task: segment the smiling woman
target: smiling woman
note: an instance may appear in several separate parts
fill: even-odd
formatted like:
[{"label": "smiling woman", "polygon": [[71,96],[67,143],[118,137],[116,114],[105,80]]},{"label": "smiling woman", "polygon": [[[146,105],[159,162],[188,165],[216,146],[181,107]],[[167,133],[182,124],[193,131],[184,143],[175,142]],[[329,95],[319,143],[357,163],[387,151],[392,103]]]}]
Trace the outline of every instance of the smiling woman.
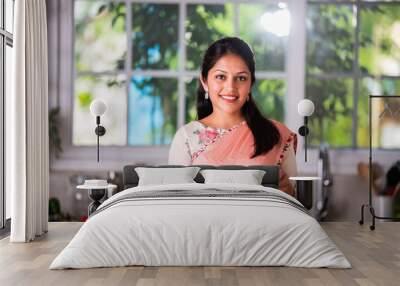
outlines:
[{"label": "smiling woman", "polygon": [[197,112],[198,120],[190,122],[179,129],[175,136],[170,149],[169,164],[200,165],[204,164],[215,165],[281,165],[280,186],[281,190],[293,195],[294,191],[288,180],[288,176],[296,175],[297,171],[295,156],[297,141],[296,135],[281,123],[264,117],[259,110],[254,101],[251,93],[251,89],[255,82],[255,64],[254,55],[247,43],[237,37],[227,37],[214,42],[207,50],[203,59],[197,94]]}]

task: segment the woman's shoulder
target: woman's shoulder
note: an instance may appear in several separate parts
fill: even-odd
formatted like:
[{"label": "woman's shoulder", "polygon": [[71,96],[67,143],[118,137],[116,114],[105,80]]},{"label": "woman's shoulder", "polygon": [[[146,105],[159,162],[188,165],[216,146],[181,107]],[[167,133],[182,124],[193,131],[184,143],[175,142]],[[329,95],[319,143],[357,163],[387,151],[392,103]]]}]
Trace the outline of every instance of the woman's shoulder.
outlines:
[{"label": "woman's shoulder", "polygon": [[201,123],[199,121],[195,121],[195,120],[187,123],[182,126],[177,130],[176,135],[177,136],[189,138],[193,136],[193,134],[197,134],[199,132],[203,129],[205,129],[205,126]]},{"label": "woman's shoulder", "polygon": [[270,119],[270,120],[277,128],[280,134],[282,139],[281,141],[281,145],[285,145],[286,146],[292,143],[295,151],[296,153],[297,147],[297,134],[290,129],[283,123],[276,120],[274,120]]},{"label": "woman's shoulder", "polygon": [[204,126],[200,121],[194,120],[187,123],[181,127],[180,126],[179,130],[184,131],[187,133],[191,133],[192,131],[197,130],[205,127]]},{"label": "woman's shoulder", "polygon": [[272,119],[268,119],[272,122],[282,135],[287,135],[296,134],[283,123],[279,121]]}]

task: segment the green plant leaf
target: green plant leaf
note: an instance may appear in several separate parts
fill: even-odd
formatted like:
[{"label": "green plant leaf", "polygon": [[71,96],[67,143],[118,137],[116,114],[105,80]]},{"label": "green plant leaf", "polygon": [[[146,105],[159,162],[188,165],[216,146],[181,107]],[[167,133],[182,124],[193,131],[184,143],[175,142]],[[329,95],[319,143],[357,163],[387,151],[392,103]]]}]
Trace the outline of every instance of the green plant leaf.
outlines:
[{"label": "green plant leaf", "polygon": [[92,100],[92,94],[89,92],[85,91],[78,94],[79,106],[83,108],[88,107],[89,107]]}]

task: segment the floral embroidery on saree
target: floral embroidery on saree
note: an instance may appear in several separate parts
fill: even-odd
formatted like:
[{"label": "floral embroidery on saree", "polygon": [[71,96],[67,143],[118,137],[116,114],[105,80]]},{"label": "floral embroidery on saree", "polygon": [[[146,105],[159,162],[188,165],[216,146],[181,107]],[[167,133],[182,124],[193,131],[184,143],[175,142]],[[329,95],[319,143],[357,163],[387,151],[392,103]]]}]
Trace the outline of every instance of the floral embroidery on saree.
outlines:
[{"label": "floral embroidery on saree", "polygon": [[221,132],[217,131],[217,129],[213,128],[211,130],[207,130],[208,127],[200,123],[205,127],[203,131],[197,130],[192,133],[199,135],[199,142],[203,145],[200,149],[193,153],[191,157],[192,161],[195,159],[203,152],[207,149],[207,147],[214,143],[224,135],[232,131],[246,123],[246,121],[243,121],[228,129],[221,129]]},{"label": "floral embroidery on saree", "polygon": [[[282,151],[280,155],[278,160],[277,165],[281,166],[283,158],[285,153],[289,148],[292,141],[293,139],[294,141],[297,135],[295,133],[291,133],[287,139],[282,149]],[[294,145],[294,150],[296,150],[296,148]],[[293,143],[296,145],[296,142]]]},{"label": "floral embroidery on saree", "polygon": [[213,129],[210,130],[206,128],[202,130],[196,129],[198,130],[193,131],[193,135],[194,134],[198,136],[198,144],[203,144],[209,141],[214,139],[218,136],[219,132],[217,130]]}]

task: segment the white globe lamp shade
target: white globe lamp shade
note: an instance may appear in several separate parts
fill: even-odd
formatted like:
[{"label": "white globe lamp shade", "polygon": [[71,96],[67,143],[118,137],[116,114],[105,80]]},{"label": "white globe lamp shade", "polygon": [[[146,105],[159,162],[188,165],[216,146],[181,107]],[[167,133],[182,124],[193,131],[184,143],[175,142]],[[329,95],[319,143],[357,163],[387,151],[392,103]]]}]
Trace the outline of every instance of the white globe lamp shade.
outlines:
[{"label": "white globe lamp shade", "polygon": [[106,104],[102,100],[98,99],[94,99],[96,100],[93,100],[90,106],[90,110],[93,116],[100,116],[104,114],[106,112],[107,108]]},{"label": "white globe lamp shade", "polygon": [[313,113],[315,108],[314,104],[311,100],[307,99],[302,99],[298,104],[298,113],[302,116],[311,116]]}]

